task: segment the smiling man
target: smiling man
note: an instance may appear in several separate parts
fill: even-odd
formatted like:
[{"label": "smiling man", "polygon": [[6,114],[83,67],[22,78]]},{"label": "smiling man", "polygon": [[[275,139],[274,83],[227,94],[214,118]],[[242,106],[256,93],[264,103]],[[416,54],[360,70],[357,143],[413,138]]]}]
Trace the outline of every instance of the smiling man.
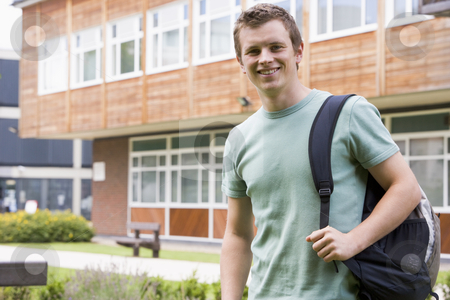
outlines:
[{"label": "smiling man", "polygon": [[[221,266],[222,300],[240,300],[251,267],[252,275],[249,291],[249,299],[309,300],[314,299],[357,299],[359,284],[350,271],[340,262],[355,255],[391,231],[403,221],[420,201],[420,189],[415,178],[383,124],[375,107],[359,96],[351,97],[344,106],[336,126],[332,146],[332,167],[334,182],[334,191],[331,198],[329,226],[319,231],[320,199],[313,183],[308,154],[308,139],[312,123],[319,109],[330,93],[306,87],[298,80],[297,70],[303,54],[303,44],[295,21],[286,10],[271,4],[258,4],[241,14],[235,24],[234,37],[237,58],[242,70],[257,89],[262,105],[258,111],[230,132],[225,147],[222,190],[228,197],[228,219],[222,247]],[[360,223],[368,171],[387,192],[368,219]],[[330,262],[334,260],[338,263],[339,273]],[[253,230],[253,216],[257,230],[256,237]]]}]

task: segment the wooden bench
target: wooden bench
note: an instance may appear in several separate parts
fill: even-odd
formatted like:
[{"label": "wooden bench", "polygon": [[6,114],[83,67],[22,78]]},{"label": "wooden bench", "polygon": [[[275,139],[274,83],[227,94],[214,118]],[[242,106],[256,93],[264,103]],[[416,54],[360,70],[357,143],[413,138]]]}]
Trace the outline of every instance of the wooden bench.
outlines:
[{"label": "wooden bench", "polygon": [[30,286],[47,285],[47,271],[48,267],[46,261],[26,261],[28,262],[20,261],[14,261],[12,262],[0,262],[0,287],[13,286]]},{"label": "wooden bench", "polygon": [[[139,256],[139,247],[142,247],[150,249],[153,251],[153,258],[159,258],[160,242],[159,238],[160,224],[158,223],[131,222],[127,224],[127,228],[135,231],[135,237],[120,237],[114,238],[117,244],[133,248],[133,256]],[[154,232],[154,238],[140,238],[140,230],[150,230]]]}]

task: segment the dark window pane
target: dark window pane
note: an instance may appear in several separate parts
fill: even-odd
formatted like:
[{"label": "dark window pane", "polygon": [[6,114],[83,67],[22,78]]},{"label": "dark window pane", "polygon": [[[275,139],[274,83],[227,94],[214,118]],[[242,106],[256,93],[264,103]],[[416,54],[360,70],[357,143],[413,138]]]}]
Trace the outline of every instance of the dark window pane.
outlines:
[{"label": "dark window pane", "polygon": [[214,142],[216,146],[221,146],[225,145],[225,143],[229,133],[217,133],[216,135],[215,133],[215,138]]},{"label": "dark window pane", "polygon": [[449,113],[440,113],[438,114],[420,115],[416,116],[394,117],[392,119],[392,133],[415,132],[428,131],[445,130],[449,130]]},{"label": "dark window pane", "polygon": [[178,182],[177,171],[172,171],[171,174],[171,190],[172,196],[171,194],[172,202],[177,202],[177,188]]},{"label": "dark window pane", "polygon": [[91,187],[92,183],[91,179],[82,179],[81,182],[82,186],[81,187],[82,191],[81,192],[81,201],[80,206],[81,210],[81,214],[85,219],[90,220],[91,220],[92,203],[92,196]]},{"label": "dark window pane", "polygon": [[121,43],[121,62],[120,60],[121,66],[121,74],[132,72],[134,71],[134,56],[135,56],[134,52],[135,46],[135,42],[133,41],[128,41],[130,42]]},{"label": "dark window pane", "polygon": [[167,174],[163,171],[164,172],[159,172],[159,183],[160,193],[159,197],[160,197],[159,201],[161,202],[165,202],[165,174]]},{"label": "dark window pane", "polygon": [[175,137],[172,138],[172,149],[186,148],[203,147],[209,147],[210,142],[210,138],[209,134],[207,135],[195,135],[191,136]]},{"label": "dark window pane", "polygon": [[208,177],[209,173],[208,170],[202,170],[202,202],[206,203],[208,202],[209,188],[209,181]]},{"label": "dark window pane", "polygon": [[181,181],[181,202],[186,203],[197,203],[198,201],[198,170],[182,170],[181,173],[182,176]]},{"label": "dark window pane", "polygon": [[87,81],[96,79],[96,50],[91,50],[93,51],[85,52],[84,55],[84,66],[83,81]]},{"label": "dark window pane", "polygon": [[157,150],[161,150],[166,149],[166,140],[165,138],[163,139],[146,140],[140,141],[134,141],[133,144],[133,150],[131,151],[142,151]]}]

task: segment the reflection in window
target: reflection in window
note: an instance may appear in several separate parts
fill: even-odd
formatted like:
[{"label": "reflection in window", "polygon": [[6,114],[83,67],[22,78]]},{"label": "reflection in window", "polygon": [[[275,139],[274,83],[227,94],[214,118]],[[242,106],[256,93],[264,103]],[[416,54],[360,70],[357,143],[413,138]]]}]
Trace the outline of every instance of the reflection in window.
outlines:
[{"label": "reflection in window", "polygon": [[142,188],[141,192],[142,202],[156,202],[156,172],[154,171],[145,171],[147,172],[142,172]]},{"label": "reflection in window", "polygon": [[333,31],[337,31],[346,29],[361,26],[361,0],[342,0],[340,1],[335,1],[333,4]]},{"label": "reflection in window", "polygon": [[420,155],[436,155],[443,154],[443,138],[438,137],[440,138],[433,138],[415,139],[411,139],[410,142],[410,154],[411,156]]},{"label": "reflection in window", "polygon": [[230,16],[220,18],[211,21],[211,36],[210,38],[211,44],[210,43],[211,54],[209,55],[214,56],[228,53],[230,52],[231,42],[230,38],[231,34],[230,20]]},{"label": "reflection in window", "polygon": [[421,160],[417,161],[413,160],[415,161],[410,161],[410,166],[418,181],[428,198],[433,206],[443,206],[443,160]]},{"label": "reflection in window", "polygon": [[182,170],[181,172],[182,176],[181,181],[181,202],[186,203],[197,203],[198,201],[198,171],[196,170]]}]

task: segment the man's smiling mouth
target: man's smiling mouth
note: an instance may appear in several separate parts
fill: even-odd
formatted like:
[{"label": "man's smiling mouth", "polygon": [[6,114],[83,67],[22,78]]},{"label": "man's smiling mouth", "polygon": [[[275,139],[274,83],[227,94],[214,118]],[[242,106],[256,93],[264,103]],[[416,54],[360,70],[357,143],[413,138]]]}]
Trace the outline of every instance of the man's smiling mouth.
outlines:
[{"label": "man's smiling mouth", "polygon": [[266,70],[261,70],[257,72],[261,74],[264,75],[270,75],[274,73],[280,69],[281,68],[274,68],[276,69]]}]

